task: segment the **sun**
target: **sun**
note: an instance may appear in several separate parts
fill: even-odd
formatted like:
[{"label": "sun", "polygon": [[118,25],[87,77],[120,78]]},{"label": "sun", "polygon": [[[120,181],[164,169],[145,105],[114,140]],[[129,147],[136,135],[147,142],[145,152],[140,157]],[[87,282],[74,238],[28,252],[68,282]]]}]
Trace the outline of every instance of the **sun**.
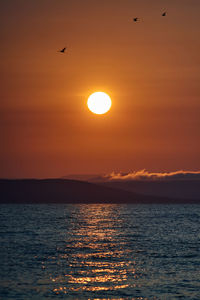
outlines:
[{"label": "sun", "polygon": [[103,92],[96,92],[92,94],[88,97],[87,105],[90,111],[96,114],[104,114],[110,110],[112,103],[111,99],[108,94],[107,94]]}]

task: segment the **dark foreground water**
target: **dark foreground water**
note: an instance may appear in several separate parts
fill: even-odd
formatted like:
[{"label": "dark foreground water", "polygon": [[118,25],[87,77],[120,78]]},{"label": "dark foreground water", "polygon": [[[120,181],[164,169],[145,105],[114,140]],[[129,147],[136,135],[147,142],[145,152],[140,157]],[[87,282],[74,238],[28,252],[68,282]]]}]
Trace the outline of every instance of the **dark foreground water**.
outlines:
[{"label": "dark foreground water", "polygon": [[1,265],[1,282],[0,299],[131,299],[200,299],[200,206],[189,205],[53,205],[0,205],[1,219],[0,255]]}]

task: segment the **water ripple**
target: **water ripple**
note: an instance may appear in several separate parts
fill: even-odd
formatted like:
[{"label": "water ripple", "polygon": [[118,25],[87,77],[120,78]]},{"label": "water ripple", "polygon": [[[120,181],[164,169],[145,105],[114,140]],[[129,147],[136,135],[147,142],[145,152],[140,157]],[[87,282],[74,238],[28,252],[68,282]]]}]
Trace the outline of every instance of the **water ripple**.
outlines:
[{"label": "water ripple", "polygon": [[200,299],[200,280],[199,276],[200,254],[200,237],[199,230],[200,206],[135,205],[131,206],[123,205],[38,205],[9,206],[1,205],[1,248],[0,252],[2,269],[0,298],[5,299],[39,299],[63,297],[71,299],[133,299],[137,300],[152,299]]}]

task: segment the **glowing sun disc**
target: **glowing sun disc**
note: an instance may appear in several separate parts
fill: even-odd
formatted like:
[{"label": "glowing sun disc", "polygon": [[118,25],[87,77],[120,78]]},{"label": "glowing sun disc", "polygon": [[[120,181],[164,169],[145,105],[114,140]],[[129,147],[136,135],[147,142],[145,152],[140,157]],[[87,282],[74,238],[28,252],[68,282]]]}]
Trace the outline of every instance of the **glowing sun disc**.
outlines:
[{"label": "glowing sun disc", "polygon": [[111,99],[106,93],[102,92],[96,92],[92,94],[88,97],[87,105],[90,111],[96,114],[104,114],[110,110],[112,104]]}]

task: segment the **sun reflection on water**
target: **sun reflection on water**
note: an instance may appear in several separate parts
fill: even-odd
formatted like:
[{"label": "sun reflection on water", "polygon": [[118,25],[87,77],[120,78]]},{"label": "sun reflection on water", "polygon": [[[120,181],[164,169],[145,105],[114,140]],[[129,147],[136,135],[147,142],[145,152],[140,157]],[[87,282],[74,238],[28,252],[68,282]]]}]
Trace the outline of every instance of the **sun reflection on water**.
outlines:
[{"label": "sun reflection on water", "polygon": [[71,234],[67,235],[64,246],[58,247],[58,254],[57,263],[59,267],[57,276],[52,274],[51,279],[54,284],[53,293],[58,294],[65,294],[77,292],[93,292],[121,290],[136,286],[136,280],[140,275],[137,271],[134,258],[129,259],[131,254],[129,248],[128,241],[124,239],[122,230],[123,226],[123,220],[119,217],[115,205],[77,205],[75,214],[76,218],[76,222],[73,221],[70,225],[70,230]]}]

